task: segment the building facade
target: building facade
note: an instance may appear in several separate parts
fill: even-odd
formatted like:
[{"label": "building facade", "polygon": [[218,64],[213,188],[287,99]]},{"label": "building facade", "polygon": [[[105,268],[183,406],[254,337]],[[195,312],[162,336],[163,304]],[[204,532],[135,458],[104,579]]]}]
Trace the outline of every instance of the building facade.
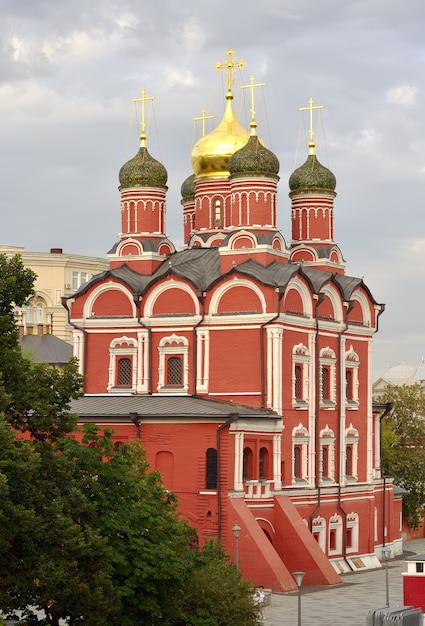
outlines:
[{"label": "building facade", "polygon": [[72,345],[72,327],[69,323],[66,311],[62,305],[62,298],[70,296],[95,275],[109,267],[107,259],[64,253],[62,248],[51,248],[50,252],[28,252],[22,247],[1,245],[0,253],[8,256],[21,255],[24,266],[34,271],[37,275],[34,285],[35,293],[28,301],[25,307],[17,308],[15,312],[21,336],[28,335],[41,335],[51,334]]},{"label": "building facade", "polygon": [[[371,389],[372,341],[383,306],[377,303],[362,279],[346,275],[345,262],[334,235],[335,175],[318,161],[314,140],[309,143],[306,161],[289,178],[289,201],[281,210],[290,210],[292,225],[290,245],[277,228],[279,160],[259,139],[254,113],[249,131],[240,124],[233,109],[233,52],[228,50],[228,77],[223,118],[212,132],[202,137],[192,149],[193,171],[181,186],[185,249],[177,252],[165,232],[167,169],[149,154],[143,125],[139,152],[120,171],[121,235],[109,254],[109,269],[88,281],[66,302],[73,328],[74,352],[86,377],[85,397],[72,405],[82,420],[114,428],[116,443],[138,437],[145,446],[151,467],[159,469],[167,487],[178,495],[181,512],[196,530],[200,541],[219,536],[230,555],[238,551],[240,566],[247,577],[279,592],[297,589],[290,571],[305,570],[305,584],[338,584],[340,573],[366,567],[378,567],[381,547],[389,544],[394,554],[401,552],[401,501],[394,496],[391,481],[382,482],[380,466],[380,418],[385,407],[373,408]],[[231,530],[237,525],[242,529],[237,539]]]}]

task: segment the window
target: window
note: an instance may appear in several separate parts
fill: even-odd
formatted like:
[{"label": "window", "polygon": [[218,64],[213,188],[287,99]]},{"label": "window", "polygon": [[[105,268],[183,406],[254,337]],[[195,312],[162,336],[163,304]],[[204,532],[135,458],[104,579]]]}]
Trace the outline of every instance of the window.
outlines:
[{"label": "window", "polygon": [[137,341],[135,338],[121,337],[113,340],[110,345],[109,350],[109,378],[107,388],[108,392],[123,393],[128,393],[129,391],[136,391],[137,373]]},{"label": "window", "polygon": [[423,573],[424,571],[424,563],[422,562],[417,562],[415,563],[416,567],[416,572],[419,573]]},{"label": "window", "polygon": [[267,448],[261,446],[259,453],[259,480],[267,480],[269,477],[269,467],[268,469],[269,461],[269,456]]},{"label": "window", "polygon": [[189,390],[189,363],[188,359],[189,343],[186,337],[173,334],[161,339],[158,347],[159,357],[159,365],[157,391],[163,394],[182,393],[187,394]]},{"label": "window", "polygon": [[294,371],[295,375],[294,386],[294,391],[295,399],[297,400],[301,400],[303,399],[302,388],[302,366],[300,365],[295,365]]},{"label": "window", "polygon": [[253,475],[253,454],[251,449],[246,447],[243,451],[243,480],[248,480],[252,479]]},{"label": "window", "polygon": [[301,478],[302,476],[302,448],[299,446],[295,446],[294,449],[294,478]]},{"label": "window", "polygon": [[206,489],[217,489],[217,450],[213,448],[208,448],[206,455]]},{"label": "window", "polygon": [[330,392],[330,369],[326,366],[322,367],[321,376],[321,384],[322,396],[322,400],[326,401],[331,399]]},{"label": "window", "polygon": [[26,323],[32,323],[32,308],[29,304],[26,308]]},{"label": "window", "polygon": [[167,386],[183,386],[183,361],[182,357],[176,356],[172,356],[167,359]]},{"label": "window", "polygon": [[43,321],[43,308],[42,304],[38,303],[36,306],[36,319],[37,323],[41,324]]},{"label": "window", "polygon": [[342,518],[341,516],[335,513],[329,520],[328,544],[329,548],[329,555],[336,554],[341,554],[342,550],[343,527]]},{"label": "window", "polygon": [[327,481],[334,480],[335,476],[335,439],[334,432],[327,426],[320,431],[320,478]]},{"label": "window", "polygon": [[353,400],[353,373],[351,369],[347,369],[346,372],[346,400],[349,401]]},{"label": "window", "polygon": [[303,409],[307,409],[309,394],[309,370],[310,358],[308,349],[301,343],[293,347],[292,362],[293,360],[292,381],[293,385],[292,398],[292,404],[294,408]]},{"label": "window", "polygon": [[132,363],[130,358],[120,358],[118,361],[118,379],[117,384],[121,386],[131,386],[132,376]]},{"label": "window", "polygon": [[214,221],[215,227],[221,227],[222,225],[222,204],[220,199],[216,199],[214,202]]},{"label": "window", "polygon": [[352,445],[347,445],[346,448],[346,468],[345,472],[346,476],[352,476],[353,474],[353,449]]},{"label": "window", "polygon": [[81,272],[80,284],[82,285],[87,282],[87,273],[85,272]]},{"label": "window", "polygon": [[306,428],[300,422],[298,426],[293,429],[292,434],[292,480],[294,483],[300,481],[307,481],[308,477],[308,456],[309,434]]},{"label": "window", "polygon": [[321,398],[321,408],[332,408],[335,403],[336,397],[336,360],[334,351],[328,347],[321,350],[319,355],[320,365],[320,376]]},{"label": "window", "polygon": [[357,408],[359,403],[358,391],[359,385],[358,375],[359,371],[359,357],[354,351],[351,345],[350,348],[345,354],[345,369],[346,391],[345,398],[346,396],[346,407],[352,410]]},{"label": "window", "polygon": [[73,290],[77,290],[79,286],[79,275],[77,271],[73,271],[72,274],[72,288]]},{"label": "window", "polygon": [[346,478],[350,478],[350,482],[357,479],[358,467],[358,456],[359,434],[358,430],[353,427],[352,422],[345,431],[345,470]]},{"label": "window", "polygon": [[326,446],[322,446],[321,455],[321,474],[322,478],[327,478],[329,475],[329,447],[325,445]]}]

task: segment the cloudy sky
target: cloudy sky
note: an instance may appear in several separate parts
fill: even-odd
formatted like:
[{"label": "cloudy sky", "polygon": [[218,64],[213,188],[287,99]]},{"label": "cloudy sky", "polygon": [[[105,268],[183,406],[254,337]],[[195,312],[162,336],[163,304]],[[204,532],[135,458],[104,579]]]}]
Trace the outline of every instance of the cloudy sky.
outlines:
[{"label": "cloudy sky", "polygon": [[45,251],[60,246],[68,253],[105,256],[120,229],[118,174],[120,166],[137,152],[141,118],[131,101],[144,89],[155,98],[153,112],[147,107],[148,145],[151,154],[163,162],[168,171],[167,233],[179,249],[182,245],[180,185],[191,172],[190,151],[201,129],[192,120],[205,108],[219,123],[223,110],[223,88],[215,63],[224,61],[229,46],[247,63],[235,80],[235,108],[247,126],[247,104],[238,85],[248,83],[251,75],[267,85],[255,93],[259,135],[280,159],[279,224],[287,241],[291,240],[287,181],[292,170],[306,159],[306,141],[299,108],[308,105],[309,97],[324,107],[317,136],[319,160],[336,174],[338,195],[335,206],[335,235],[347,262],[347,274],[363,277],[378,302],[386,303],[374,349],[374,370],[376,378],[390,365],[404,361],[417,366],[425,354],[425,113],[425,2],[421,0],[217,0],[213,2],[183,0],[2,0],[0,4],[0,151],[1,185],[0,198],[1,244],[23,246],[29,251]]}]

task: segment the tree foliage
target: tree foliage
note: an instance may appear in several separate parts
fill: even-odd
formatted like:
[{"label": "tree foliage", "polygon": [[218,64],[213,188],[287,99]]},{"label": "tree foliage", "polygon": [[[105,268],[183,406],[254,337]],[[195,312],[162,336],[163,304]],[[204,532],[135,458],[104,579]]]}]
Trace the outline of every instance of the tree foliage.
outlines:
[{"label": "tree foliage", "polygon": [[406,489],[407,493],[403,499],[403,505],[411,528],[417,527],[421,519],[425,514],[425,394],[419,383],[412,385],[388,385],[380,401],[393,403],[393,411],[383,420],[382,429],[382,466],[384,474],[392,476],[396,484]]},{"label": "tree foliage", "polygon": [[137,442],[114,449],[111,430],[100,431],[95,425],[87,425],[82,433],[77,434],[76,417],[70,413],[70,399],[80,397],[83,380],[73,359],[62,371],[33,363],[21,354],[13,312],[15,304],[21,307],[33,292],[34,274],[23,267],[19,256],[9,260],[0,254],[0,609],[4,614],[18,612],[24,624],[84,626],[132,626],[136,624],[171,626],[253,626],[258,623],[249,586],[217,546],[206,546],[203,550],[193,548],[193,532],[178,515],[175,497],[165,490],[157,473],[149,471],[144,452]]}]

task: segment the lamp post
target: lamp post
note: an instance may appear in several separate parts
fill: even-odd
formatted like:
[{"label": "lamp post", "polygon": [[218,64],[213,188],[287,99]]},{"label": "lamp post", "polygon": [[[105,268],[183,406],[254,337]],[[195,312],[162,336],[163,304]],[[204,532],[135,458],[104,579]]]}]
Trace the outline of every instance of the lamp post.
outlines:
[{"label": "lamp post", "polygon": [[391,548],[388,546],[383,546],[381,552],[385,562],[386,580],[386,606],[390,606],[389,599],[389,589],[388,570],[388,561],[390,557],[391,553]]},{"label": "lamp post", "polygon": [[292,574],[296,581],[298,588],[298,626],[301,626],[301,589],[303,578],[305,574],[306,573],[302,571],[298,571],[296,572],[292,572]]},{"label": "lamp post", "polygon": [[232,528],[232,532],[234,536],[235,540],[235,559],[236,567],[239,568],[239,546],[238,544],[241,531],[241,527],[236,523]]}]

